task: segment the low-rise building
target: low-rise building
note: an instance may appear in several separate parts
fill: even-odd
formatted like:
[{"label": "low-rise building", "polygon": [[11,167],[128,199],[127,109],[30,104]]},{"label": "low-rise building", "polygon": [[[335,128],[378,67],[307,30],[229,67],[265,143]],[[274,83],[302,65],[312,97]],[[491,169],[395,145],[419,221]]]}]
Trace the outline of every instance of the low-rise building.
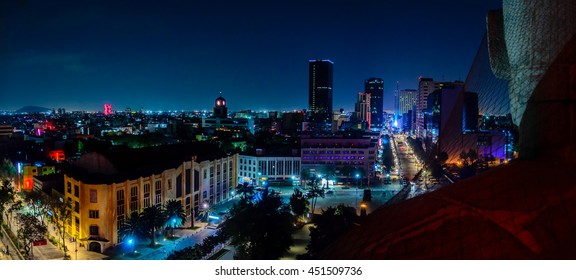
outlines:
[{"label": "low-rise building", "polygon": [[72,222],[67,228],[67,233],[81,241],[87,250],[99,252],[103,252],[106,248],[123,242],[118,233],[119,229],[132,212],[141,212],[144,208],[156,205],[163,205],[169,200],[180,200],[187,217],[187,223],[193,222],[200,212],[204,204],[214,205],[229,199],[237,184],[237,170],[238,154],[228,155],[213,144],[202,142],[161,146],[157,147],[86,154],[75,163],[75,168],[67,173],[64,179],[65,199],[71,202],[73,210]]}]

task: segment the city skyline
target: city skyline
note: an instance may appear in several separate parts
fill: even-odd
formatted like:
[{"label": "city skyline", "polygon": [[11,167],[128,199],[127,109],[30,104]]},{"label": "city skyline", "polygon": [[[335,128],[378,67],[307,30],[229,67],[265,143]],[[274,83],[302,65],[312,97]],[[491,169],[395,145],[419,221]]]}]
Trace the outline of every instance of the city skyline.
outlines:
[{"label": "city skyline", "polygon": [[308,60],[328,59],[334,62],[334,94],[333,111],[342,108],[352,112],[357,93],[363,90],[365,80],[371,77],[381,77],[384,81],[384,110],[393,110],[393,98],[397,80],[400,88],[415,88],[419,76],[449,81],[465,79],[485,30],[487,10],[501,8],[500,0],[480,3],[461,3],[457,1],[437,1],[432,5],[423,1],[408,1],[401,3],[382,3],[375,1],[342,1],[271,3],[265,1],[193,3],[173,1],[160,5],[152,1],[140,1],[138,5],[108,2],[81,4],[69,1],[53,1],[3,2],[2,6],[0,36],[3,42],[0,49],[0,90],[3,96],[2,110],[15,110],[28,105],[75,110],[102,111],[104,103],[110,103],[116,111],[126,108],[150,110],[210,110],[214,99],[220,95],[227,99],[230,110],[296,110],[308,108]]}]

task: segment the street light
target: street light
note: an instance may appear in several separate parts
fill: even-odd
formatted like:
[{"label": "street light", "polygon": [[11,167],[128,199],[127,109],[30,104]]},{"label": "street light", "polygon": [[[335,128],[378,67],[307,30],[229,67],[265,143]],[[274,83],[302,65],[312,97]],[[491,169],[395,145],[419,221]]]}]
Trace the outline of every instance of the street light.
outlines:
[{"label": "street light", "polygon": [[357,178],[357,182],[355,194],[355,206],[357,212],[358,209],[358,184],[359,174],[356,174],[355,177]]}]

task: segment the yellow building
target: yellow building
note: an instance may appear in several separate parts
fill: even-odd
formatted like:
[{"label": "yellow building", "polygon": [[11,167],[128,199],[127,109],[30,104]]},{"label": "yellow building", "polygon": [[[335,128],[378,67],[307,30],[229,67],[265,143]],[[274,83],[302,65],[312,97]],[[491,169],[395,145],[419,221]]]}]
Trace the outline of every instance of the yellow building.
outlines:
[{"label": "yellow building", "polygon": [[215,205],[228,199],[237,185],[237,173],[238,154],[228,155],[209,143],[192,143],[110,152],[106,154],[90,153],[79,159],[75,165],[76,169],[66,172],[64,179],[65,199],[72,203],[73,217],[67,229],[69,235],[80,240],[87,250],[103,253],[106,248],[122,242],[118,235],[118,230],[132,212],[141,212],[144,208],[154,205],[164,205],[166,201],[174,199],[181,202],[187,216],[187,225],[200,211],[203,203]]}]

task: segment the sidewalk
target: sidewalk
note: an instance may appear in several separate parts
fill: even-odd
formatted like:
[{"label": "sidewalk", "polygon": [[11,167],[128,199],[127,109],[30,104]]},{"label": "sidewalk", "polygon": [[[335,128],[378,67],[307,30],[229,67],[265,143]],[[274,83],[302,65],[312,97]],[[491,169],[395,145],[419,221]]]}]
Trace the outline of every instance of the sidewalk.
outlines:
[{"label": "sidewalk", "polygon": [[152,247],[150,245],[150,241],[146,240],[138,243],[135,248],[135,254],[130,254],[126,252],[130,251],[122,245],[117,246],[116,256],[110,256],[110,259],[117,260],[165,260],[169,254],[175,251],[190,247],[202,242],[205,237],[212,235],[216,232],[214,229],[206,228],[206,223],[195,222],[196,229],[182,228],[176,229],[174,234],[176,238],[167,238],[161,237],[155,241],[156,245]]}]

